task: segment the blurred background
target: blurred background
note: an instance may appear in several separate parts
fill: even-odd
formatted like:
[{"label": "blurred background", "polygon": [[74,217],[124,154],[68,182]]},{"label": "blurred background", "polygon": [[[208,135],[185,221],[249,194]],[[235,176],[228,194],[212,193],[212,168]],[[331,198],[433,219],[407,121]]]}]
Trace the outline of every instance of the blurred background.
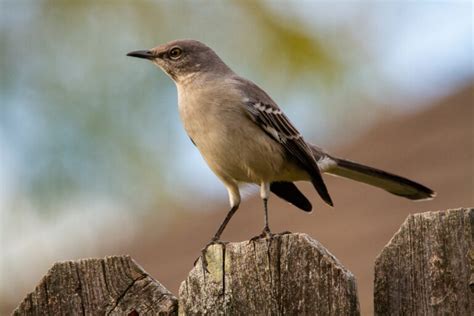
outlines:
[{"label": "blurred background", "polygon": [[[474,205],[474,121],[473,10],[471,1],[124,1],[52,1],[0,0],[0,314],[10,313],[55,261],[118,254],[130,254],[153,276],[175,293],[201,249],[218,227],[228,210],[227,194],[185,134],[178,117],[176,90],[171,80],[148,62],[124,56],[129,51],[149,48],[177,38],[193,38],[207,43],[238,73],[262,86],[279,104],[308,140],[338,155],[404,175],[435,189],[439,196],[431,202],[415,203],[351,181],[326,177],[336,208],[327,208],[309,185],[300,185],[316,209],[310,216],[275,198],[270,200],[270,224],[274,231],[288,230],[308,233],[323,243],[357,277],[362,314],[372,314],[373,261],[409,213]],[[244,203],[223,236],[225,240],[245,240],[261,231],[263,223],[262,206],[254,188],[246,187]]]}]

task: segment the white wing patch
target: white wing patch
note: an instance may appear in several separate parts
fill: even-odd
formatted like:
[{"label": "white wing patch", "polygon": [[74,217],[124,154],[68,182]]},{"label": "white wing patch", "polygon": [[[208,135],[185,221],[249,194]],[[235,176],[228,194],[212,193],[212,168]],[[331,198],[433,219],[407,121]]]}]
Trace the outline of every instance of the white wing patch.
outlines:
[{"label": "white wing patch", "polygon": [[265,125],[264,127],[263,125],[264,130],[268,132],[270,134],[276,139],[280,142],[284,143],[285,141],[286,143],[286,138],[281,136],[276,129],[270,126]]},{"label": "white wing patch", "polygon": [[327,156],[324,157],[318,161],[317,160],[317,164],[321,172],[325,172],[331,169],[336,166],[337,166],[337,164],[334,160]]},{"label": "white wing patch", "polygon": [[265,105],[259,102],[260,103],[252,103],[252,107],[253,105],[258,111],[265,112],[269,114],[281,115],[282,113],[282,111],[280,109],[274,108],[270,106]]},{"label": "white wing patch", "polygon": [[[303,137],[290,125],[283,113],[279,108],[266,104],[260,102],[254,103],[248,102],[246,103],[250,105],[249,110],[256,116],[261,118],[261,124],[262,128],[274,138],[278,141],[283,144],[290,140],[297,140]],[[244,101],[248,99],[249,98],[244,98]]]}]

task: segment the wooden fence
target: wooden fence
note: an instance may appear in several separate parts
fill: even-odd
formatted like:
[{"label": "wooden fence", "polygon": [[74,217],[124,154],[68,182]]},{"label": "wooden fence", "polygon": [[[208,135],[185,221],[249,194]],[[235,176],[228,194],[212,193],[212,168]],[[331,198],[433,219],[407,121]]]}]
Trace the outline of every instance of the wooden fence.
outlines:
[{"label": "wooden fence", "polygon": [[[355,277],[318,242],[305,234],[294,233],[261,240],[211,246],[207,252],[208,272],[204,272],[200,260],[180,286],[178,299],[129,257],[121,256],[56,263],[35,288],[14,311],[14,315],[242,315],[360,315]],[[470,208],[410,215],[376,260],[374,301],[375,315],[472,315],[474,310],[474,209]]]}]

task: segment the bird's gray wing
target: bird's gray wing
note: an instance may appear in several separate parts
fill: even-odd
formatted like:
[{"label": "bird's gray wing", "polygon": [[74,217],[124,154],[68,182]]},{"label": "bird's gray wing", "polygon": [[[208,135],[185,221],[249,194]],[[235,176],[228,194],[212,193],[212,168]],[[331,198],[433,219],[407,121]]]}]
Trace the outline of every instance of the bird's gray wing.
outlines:
[{"label": "bird's gray wing", "polygon": [[262,90],[258,86],[247,80],[239,78],[241,85],[241,89],[246,97],[245,102],[245,108],[251,119],[265,132],[272,138],[283,146],[286,151],[311,177],[314,187],[325,202],[332,206],[333,204],[325,184],[323,180],[316,160],[309,146],[295,127],[294,127],[286,116],[273,100]]}]

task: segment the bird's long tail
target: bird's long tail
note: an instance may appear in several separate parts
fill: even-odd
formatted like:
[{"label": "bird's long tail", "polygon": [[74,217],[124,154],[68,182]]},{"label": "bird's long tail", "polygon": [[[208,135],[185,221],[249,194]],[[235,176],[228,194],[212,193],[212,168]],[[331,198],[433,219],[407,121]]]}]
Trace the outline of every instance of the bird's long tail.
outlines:
[{"label": "bird's long tail", "polygon": [[393,194],[413,200],[428,200],[434,198],[436,194],[434,191],[425,186],[408,179],[388,172],[347,160],[326,155],[322,155],[318,148],[314,148],[315,156],[318,155],[324,163],[328,167],[321,171],[323,171],[330,174],[347,178],[374,186],[380,188]]}]

